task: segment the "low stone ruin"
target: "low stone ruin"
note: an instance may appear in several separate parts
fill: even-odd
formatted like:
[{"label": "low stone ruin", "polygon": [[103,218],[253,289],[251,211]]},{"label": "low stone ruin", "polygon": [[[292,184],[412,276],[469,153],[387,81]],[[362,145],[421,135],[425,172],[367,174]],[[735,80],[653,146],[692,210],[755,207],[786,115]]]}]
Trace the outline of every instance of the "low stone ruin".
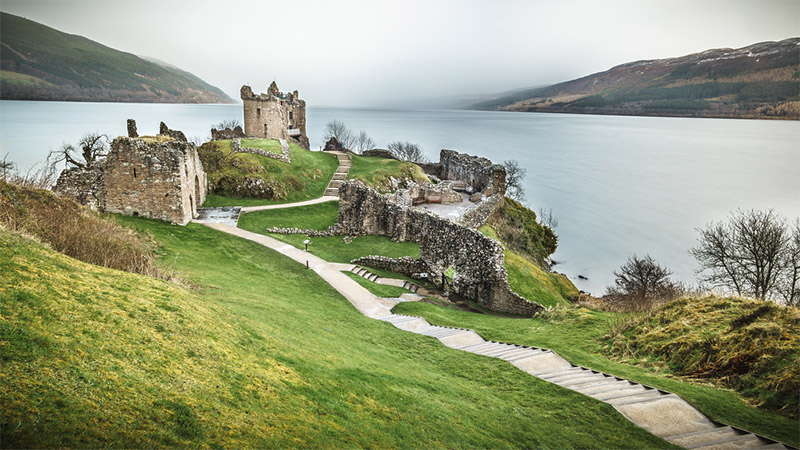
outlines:
[{"label": "low stone ruin", "polygon": [[232,140],[231,147],[233,154],[240,153],[247,153],[254,154],[278,160],[287,163],[291,163],[291,157],[288,143],[284,140],[280,140],[281,149],[281,153],[279,154],[269,151],[257,148],[247,147],[241,147],[241,138],[236,138]]},{"label": "low stone ruin", "polygon": [[344,152],[348,150],[344,147],[336,137],[331,137],[326,143],[322,151],[339,151]]},{"label": "low stone ruin", "polygon": [[476,202],[496,194],[504,195],[506,190],[506,170],[501,164],[494,164],[488,159],[461,153],[451,150],[442,149],[440,153],[440,163],[419,164],[425,173],[443,180],[458,180],[464,182],[464,190],[471,194],[470,200]]},{"label": "low stone ruin", "polygon": [[[339,188],[340,204],[338,221],[335,227],[337,233],[354,235],[367,234],[387,236],[397,241],[410,241],[420,244],[420,260],[427,266],[429,276],[436,281],[451,268],[454,273],[450,287],[451,291],[464,298],[495,311],[530,316],[544,309],[539,304],[527,300],[512,291],[508,283],[504,262],[503,248],[499,243],[475,230],[447,220],[421,209],[397,204],[389,195],[382,195],[358,181],[348,181]],[[418,266],[403,271],[402,262],[388,261],[385,266],[412,277],[411,271],[418,270]]]},{"label": "low stone ruin", "polygon": [[240,139],[245,137],[244,131],[241,126],[237,126],[232,129],[228,127],[219,130],[215,128],[211,128],[211,141],[222,140],[230,140],[238,138]]},{"label": "low stone ruin", "polygon": [[85,168],[76,167],[63,170],[53,190],[59,194],[71,197],[96,210],[158,219],[178,224],[185,225],[197,214],[197,208],[204,202],[207,189],[207,179],[194,144],[187,142],[182,132],[169,129],[162,121],[158,137],[138,137],[135,120],[128,120],[128,133],[135,137],[117,137],[112,143],[108,155]]}]

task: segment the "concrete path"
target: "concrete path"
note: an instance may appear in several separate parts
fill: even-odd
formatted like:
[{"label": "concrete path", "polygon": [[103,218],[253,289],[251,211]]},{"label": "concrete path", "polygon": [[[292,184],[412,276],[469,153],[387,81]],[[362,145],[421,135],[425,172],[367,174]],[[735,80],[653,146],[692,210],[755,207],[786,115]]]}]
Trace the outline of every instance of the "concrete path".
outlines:
[{"label": "concrete path", "polygon": [[[666,440],[689,449],[718,450],[751,448],[774,449],[789,449],[793,447],[711,420],[675,394],[575,365],[548,349],[485,340],[473,330],[430,325],[424,318],[392,314],[391,309],[398,301],[378,298],[342,272],[344,270],[358,271],[354,265],[329,263],[309,253],[269,237],[221,223],[206,223],[208,227],[253,241],[277,251],[302,264],[307,265],[353,304],[365,316],[390,323],[399,329],[432,337],[451,348],[507,361],[523,371],[539,378],[610,404],[633,423]],[[404,294],[406,300],[415,300],[412,294]]]},{"label": "concrete path", "polygon": [[317,198],[300,202],[268,205],[244,207],[241,207],[241,212],[242,214],[256,211],[278,209],[289,208],[293,207],[310,205],[322,203],[330,201],[335,201],[339,198],[335,196],[326,196],[328,195]]}]

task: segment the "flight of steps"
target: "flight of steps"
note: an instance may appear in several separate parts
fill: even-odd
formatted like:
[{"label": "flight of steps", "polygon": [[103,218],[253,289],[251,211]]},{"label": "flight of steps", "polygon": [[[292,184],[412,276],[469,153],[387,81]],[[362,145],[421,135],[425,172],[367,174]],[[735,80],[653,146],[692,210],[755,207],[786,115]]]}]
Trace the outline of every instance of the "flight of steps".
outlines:
[{"label": "flight of steps", "polygon": [[611,405],[635,424],[672,443],[688,449],[714,450],[756,448],[761,449],[795,449],[790,446],[750,432],[709,419],[675,394],[570,363],[552,350],[496,341],[486,341],[473,330],[467,329],[430,325],[424,318],[397,314],[391,314],[378,319],[391,323],[396,327],[408,331],[436,338],[448,347],[480,355],[502,359],[509,362],[525,372],[544,380],[581,393]]},{"label": "flight of steps", "polygon": [[[381,284],[381,277],[373,273],[366,269],[359,266],[354,266],[350,271],[370,281]],[[419,290],[419,286],[407,280],[403,280],[403,283],[401,287],[409,290],[415,293]]]},{"label": "flight of steps", "polygon": [[330,152],[337,156],[339,163],[339,165],[334,175],[325,191],[324,196],[338,196],[338,189],[345,181],[351,166],[351,157],[349,154],[342,152]]}]

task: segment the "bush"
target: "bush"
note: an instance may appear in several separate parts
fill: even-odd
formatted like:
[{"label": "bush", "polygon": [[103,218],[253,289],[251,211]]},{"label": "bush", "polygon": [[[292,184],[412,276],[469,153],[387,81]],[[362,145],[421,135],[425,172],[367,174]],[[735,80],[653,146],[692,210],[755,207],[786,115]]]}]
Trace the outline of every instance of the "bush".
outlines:
[{"label": "bush", "polygon": [[0,181],[0,224],[12,230],[29,234],[50,245],[55,250],[82,261],[110,268],[168,279],[167,273],[157,266],[154,250],[155,244],[135,232],[80,205],[74,200],[60,197],[47,190],[24,187]]}]

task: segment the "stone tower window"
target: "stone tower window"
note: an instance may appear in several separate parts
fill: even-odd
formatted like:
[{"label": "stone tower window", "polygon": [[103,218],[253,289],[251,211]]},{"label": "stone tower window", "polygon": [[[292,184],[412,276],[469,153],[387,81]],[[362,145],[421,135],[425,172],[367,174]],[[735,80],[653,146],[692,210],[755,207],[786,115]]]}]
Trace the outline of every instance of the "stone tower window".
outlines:
[{"label": "stone tower window", "polygon": [[293,113],[291,110],[289,113],[289,119],[292,120],[293,118]]},{"label": "stone tower window", "polygon": [[257,117],[260,117],[261,115],[261,108],[257,108]]},{"label": "stone tower window", "polygon": [[133,168],[133,177],[136,178],[137,176],[136,168]]},{"label": "stone tower window", "polygon": [[267,137],[268,135],[268,124],[264,124],[264,136]]}]

